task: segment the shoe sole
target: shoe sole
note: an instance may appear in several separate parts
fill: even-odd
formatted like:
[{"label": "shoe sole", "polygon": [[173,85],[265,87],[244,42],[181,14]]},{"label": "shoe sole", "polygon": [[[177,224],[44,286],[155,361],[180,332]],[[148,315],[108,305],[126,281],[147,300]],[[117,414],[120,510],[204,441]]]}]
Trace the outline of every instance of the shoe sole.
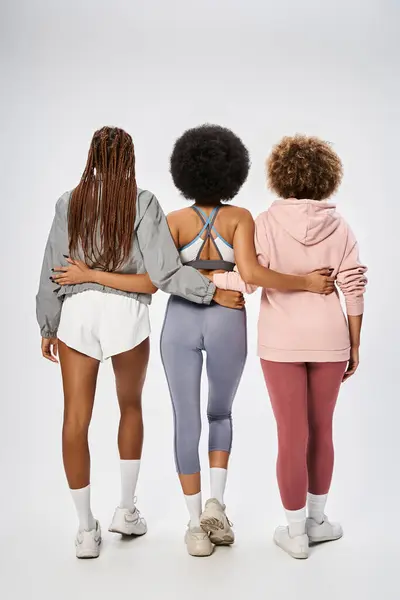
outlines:
[{"label": "shoe sole", "polygon": [[274,539],[274,541],[275,545],[281,549],[290,556],[295,559],[300,560],[304,560],[309,558],[309,557],[308,553],[298,553],[292,552],[287,549],[281,545],[278,541]]},{"label": "shoe sole", "polygon": [[228,546],[234,544],[235,538],[231,535],[227,534],[222,537],[210,536],[210,540],[214,545],[221,546]]},{"label": "shoe sole", "polygon": [[309,536],[309,539],[310,543],[314,544],[325,543],[339,540],[340,539],[343,537],[343,533],[335,537],[328,536],[321,538],[314,538]]},{"label": "shoe sole", "polygon": [[140,537],[144,536],[147,532],[147,529],[145,532],[141,533],[128,533],[119,529],[110,527],[108,530],[108,531],[112,533],[119,534],[126,537]]}]

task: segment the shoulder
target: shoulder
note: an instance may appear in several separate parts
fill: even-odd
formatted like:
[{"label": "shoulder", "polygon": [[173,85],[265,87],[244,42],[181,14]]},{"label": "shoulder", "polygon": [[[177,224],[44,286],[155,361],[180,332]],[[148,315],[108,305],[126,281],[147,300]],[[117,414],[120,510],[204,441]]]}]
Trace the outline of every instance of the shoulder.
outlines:
[{"label": "shoulder", "polygon": [[183,221],[187,221],[187,219],[193,216],[195,216],[195,213],[190,208],[186,207],[185,208],[176,210],[169,213],[168,214],[167,218],[169,223],[171,223],[177,225],[181,222]]},{"label": "shoulder", "polygon": [[140,221],[147,211],[156,213],[161,208],[157,199],[154,193],[148,190],[137,188],[137,194],[136,211],[137,221]]},{"label": "shoulder", "polygon": [[56,215],[62,217],[67,215],[69,202],[72,195],[72,191],[68,191],[66,192],[57,200],[55,208]]},{"label": "shoulder", "polygon": [[252,214],[248,209],[240,207],[233,205],[227,205],[224,209],[229,217],[234,221],[236,225],[254,223],[254,220]]},{"label": "shoulder", "polygon": [[64,208],[68,206],[73,190],[65,192],[59,199],[58,199],[56,204],[56,208]]},{"label": "shoulder", "polygon": [[232,208],[235,212],[239,219],[252,220],[253,222],[253,216],[251,212],[247,209],[242,207],[233,206]]},{"label": "shoulder", "polygon": [[269,216],[269,211],[267,210],[259,214],[255,220],[255,223],[257,228],[260,227],[265,228],[268,222]]},{"label": "shoulder", "polygon": [[156,198],[154,194],[151,191],[138,188],[137,191],[137,206],[147,208],[150,203]]}]

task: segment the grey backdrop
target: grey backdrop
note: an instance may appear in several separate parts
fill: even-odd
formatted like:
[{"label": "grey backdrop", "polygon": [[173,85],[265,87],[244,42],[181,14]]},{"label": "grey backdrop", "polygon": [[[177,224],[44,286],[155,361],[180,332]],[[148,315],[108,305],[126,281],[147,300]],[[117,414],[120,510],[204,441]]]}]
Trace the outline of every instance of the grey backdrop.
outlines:
[{"label": "grey backdrop", "polygon": [[[398,234],[399,4],[394,0],[276,1],[202,0],[95,1],[3,0],[0,10],[1,78],[1,314],[0,493],[0,568],[2,587],[9,599],[77,596],[163,598],[245,597],[257,598],[338,598],[393,599],[397,597],[399,471],[398,316],[399,265]],[[297,132],[316,134],[334,143],[345,164],[345,180],[336,200],[357,233],[370,278],[359,374],[343,388],[336,419],[337,464],[328,513],[342,521],[347,534],[340,543],[316,549],[307,563],[296,563],[271,545],[272,528],[283,518],[275,478],[276,430],[254,349],[259,296],[248,299],[249,360],[235,404],[235,438],[227,498],[238,541],[234,548],[217,552],[211,559],[198,561],[187,556],[182,541],[187,517],[173,468],[171,407],[159,357],[158,340],[167,296],[159,292],[152,307],[152,355],[144,397],[146,432],[142,474],[139,485],[139,504],[149,523],[149,534],[142,540],[124,544],[107,533],[100,561],[79,563],[74,557],[75,517],[62,470],[60,447],[62,400],[59,369],[41,359],[34,301],[43,248],[57,198],[79,180],[93,130],[105,124],[123,126],[133,135],[136,147],[138,183],[157,194],[166,212],[184,205],[168,174],[169,153],[176,137],[187,127],[210,121],[230,127],[247,143],[253,162],[250,177],[236,201],[257,215],[271,203],[264,176],[264,158],[280,136]],[[119,497],[118,459],[115,442],[118,415],[109,364],[101,372],[91,437],[93,456],[93,504],[105,530]],[[207,458],[204,438],[201,456]]]}]

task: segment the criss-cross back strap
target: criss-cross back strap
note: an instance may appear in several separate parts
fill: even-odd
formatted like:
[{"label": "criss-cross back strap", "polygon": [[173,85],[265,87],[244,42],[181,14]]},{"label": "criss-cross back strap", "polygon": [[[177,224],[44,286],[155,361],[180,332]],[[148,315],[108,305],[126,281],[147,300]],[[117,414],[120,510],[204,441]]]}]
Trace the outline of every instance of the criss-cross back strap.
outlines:
[{"label": "criss-cross back strap", "polygon": [[205,230],[206,235],[200,248],[197,255],[196,260],[199,260],[204,247],[208,239],[210,239],[214,246],[221,260],[223,260],[223,257],[214,238],[212,234],[213,227],[220,207],[219,206],[215,207],[208,217],[202,210],[195,206],[192,207],[202,220],[203,227],[198,237],[202,235]]}]

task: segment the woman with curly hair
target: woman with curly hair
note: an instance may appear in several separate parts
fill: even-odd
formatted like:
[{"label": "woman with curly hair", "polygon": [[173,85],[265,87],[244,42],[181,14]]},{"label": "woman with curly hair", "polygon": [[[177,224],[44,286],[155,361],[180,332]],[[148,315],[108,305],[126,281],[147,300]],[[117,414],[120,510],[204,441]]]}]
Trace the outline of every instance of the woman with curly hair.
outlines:
[{"label": "woman with curly hair", "polygon": [[88,431],[92,414],[99,363],[108,358],[112,360],[121,415],[118,438],[121,463],[121,499],[109,530],[126,535],[143,535],[148,528],[136,507],[134,497],[139,471],[143,439],[141,397],[148,362],[150,329],[148,309],[152,295],[158,288],[199,304],[208,304],[213,300],[230,307],[242,306],[242,295],[235,292],[223,292],[193,268],[183,266],[171,237],[164,214],[156,198],[151,192],[137,189],[134,146],[130,135],[118,128],[104,127],[93,135],[86,166],[79,185],[59,199],[45,252],[37,301],[37,316],[41,331],[43,357],[55,363],[60,358],[64,390],[63,457],[66,474],[79,519],[79,530],[76,539],[77,558],[93,558],[98,556],[101,539],[100,524],[93,518],[90,501],[90,458],[88,444]]},{"label": "woman with curly hair", "polygon": [[[234,535],[225,511],[224,496],[232,437],[232,405],[245,364],[247,351],[245,310],[229,310],[213,304],[199,307],[176,296],[171,296],[168,303],[161,339],[161,353],[173,405],[175,433],[175,453],[176,465],[190,518],[185,538],[188,552],[195,557],[211,555],[215,544],[233,544]],[[250,212],[245,209],[223,203],[234,198],[247,178],[249,167],[249,154],[241,140],[230,130],[214,125],[205,125],[187,131],[176,141],[171,158],[171,173],[175,184],[186,199],[193,201],[191,206],[174,212],[168,216],[168,223],[182,262],[207,274],[211,279],[216,271],[232,271],[236,265],[245,282],[282,291],[306,290],[326,294],[333,292],[333,281],[324,270],[307,275],[284,275],[270,270],[259,264],[254,247],[254,223]],[[200,479],[199,444],[201,429],[200,400],[203,351],[208,355],[206,365],[209,391],[207,413],[209,424],[209,454],[211,494],[203,512]]]},{"label": "woman with curly hair", "polygon": [[[263,286],[259,323],[259,342],[258,353],[277,423],[279,448],[277,464],[277,477],[288,526],[277,528],[274,538],[276,544],[295,558],[308,558],[310,543],[338,540],[343,534],[340,524],[330,522],[324,513],[333,472],[334,453],[332,437],[332,423],[334,410],[341,384],[355,373],[359,364],[359,350],[366,281],[366,267],[359,262],[357,242],[347,223],[336,211],[335,204],[326,202],[336,191],[342,179],[342,163],[330,145],[316,138],[297,135],[284,138],[273,150],[267,162],[269,186],[281,198],[256,219],[256,245],[259,263],[266,267],[297,274],[305,273],[322,264],[329,265],[345,298],[347,310],[347,323],[337,293],[318,297],[306,292],[289,293]],[[215,274],[213,280],[220,288],[251,292],[256,287],[246,285],[237,273]],[[308,520],[306,507],[308,498]]]}]

